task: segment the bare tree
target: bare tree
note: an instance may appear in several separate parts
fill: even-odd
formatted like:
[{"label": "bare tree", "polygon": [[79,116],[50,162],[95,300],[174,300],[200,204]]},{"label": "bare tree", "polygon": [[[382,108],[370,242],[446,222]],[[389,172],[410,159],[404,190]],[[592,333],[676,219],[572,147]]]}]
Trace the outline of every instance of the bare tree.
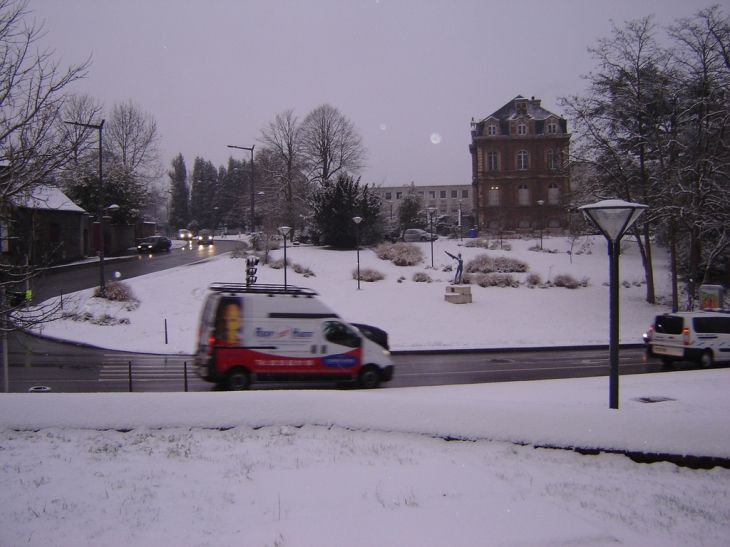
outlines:
[{"label": "bare tree", "polygon": [[53,58],[54,50],[36,51],[34,46],[42,35],[42,25],[28,19],[27,1],[9,0],[0,0],[0,165],[0,199],[5,200],[15,195],[31,189],[42,181],[55,169],[67,162],[74,150],[69,144],[66,128],[61,123],[60,114],[69,97],[65,89],[70,83],[86,76],[90,61],[63,69]]},{"label": "bare tree", "polygon": [[305,162],[308,168],[308,179],[314,183],[321,184],[341,174],[351,173],[356,174],[360,172],[364,166],[367,151],[363,145],[361,136],[352,122],[340,113],[338,109],[328,104],[323,104],[316,108],[306,116],[301,125],[302,139],[302,148]]},{"label": "bare tree", "polygon": [[617,198],[644,203],[654,207],[644,217],[636,230],[642,230],[643,239],[637,236],[644,266],[647,285],[646,301],[653,303],[655,299],[651,250],[650,226],[658,217],[657,201],[665,188],[665,177],[671,171],[660,166],[665,142],[672,138],[666,129],[668,84],[671,75],[669,53],[658,44],[656,37],[657,29],[650,16],[639,20],[628,22],[624,28],[614,27],[612,37],[599,40],[599,46],[590,50],[598,63],[598,70],[586,77],[589,83],[588,91],[582,96],[572,96],[560,99],[562,104],[573,121],[577,135],[572,148],[573,160],[587,164],[595,174],[596,185],[588,192],[597,198]]},{"label": "bare tree", "polygon": [[[74,146],[70,145],[67,128],[62,122],[60,114],[69,97],[66,91],[68,85],[86,75],[89,61],[63,69],[54,59],[52,50],[37,50],[35,46],[42,34],[42,25],[29,18],[28,2],[21,0],[0,0],[0,244],[5,248],[13,209],[18,203],[29,198],[33,192],[54,170],[63,165],[72,157]],[[28,326],[48,320],[53,309],[37,308],[31,313],[16,316],[12,315],[26,306],[22,298],[15,298],[12,293],[25,286],[34,273],[26,267],[23,256],[10,257],[0,263],[0,327],[5,355],[7,333],[21,326]],[[8,392],[7,361],[4,365],[4,387]]]},{"label": "bare tree", "polygon": [[160,139],[154,117],[130,101],[115,104],[105,128],[105,148],[115,161],[123,166],[125,171],[135,176],[142,183],[149,184],[160,179],[162,172],[162,166],[160,162],[161,154],[159,146]]}]

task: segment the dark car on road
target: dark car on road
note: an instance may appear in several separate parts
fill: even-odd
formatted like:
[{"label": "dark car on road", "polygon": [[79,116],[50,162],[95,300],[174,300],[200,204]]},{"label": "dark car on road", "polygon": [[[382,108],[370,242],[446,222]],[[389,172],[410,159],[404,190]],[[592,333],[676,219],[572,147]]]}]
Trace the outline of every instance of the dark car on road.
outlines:
[{"label": "dark car on road", "polygon": [[388,351],[389,349],[388,333],[380,328],[374,326],[356,323],[350,323],[354,326],[365,336],[372,341],[378,344]]},{"label": "dark car on road", "polygon": [[160,251],[170,251],[172,244],[171,240],[164,236],[151,236],[141,240],[137,247],[139,253],[155,252]]},{"label": "dark car on road", "polygon": [[206,229],[202,229],[199,233],[197,237],[197,245],[209,245],[213,244],[214,240],[213,231]]}]

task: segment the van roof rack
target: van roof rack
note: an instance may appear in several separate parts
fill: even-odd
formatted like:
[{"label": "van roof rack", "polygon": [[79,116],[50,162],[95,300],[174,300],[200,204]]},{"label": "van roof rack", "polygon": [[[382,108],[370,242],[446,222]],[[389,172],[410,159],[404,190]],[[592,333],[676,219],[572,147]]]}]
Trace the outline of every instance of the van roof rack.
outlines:
[{"label": "van roof rack", "polygon": [[319,294],[312,289],[289,285],[265,284],[256,284],[248,285],[244,283],[236,283],[214,282],[208,288],[215,292],[249,293],[254,294],[282,294],[291,295],[314,296]]}]

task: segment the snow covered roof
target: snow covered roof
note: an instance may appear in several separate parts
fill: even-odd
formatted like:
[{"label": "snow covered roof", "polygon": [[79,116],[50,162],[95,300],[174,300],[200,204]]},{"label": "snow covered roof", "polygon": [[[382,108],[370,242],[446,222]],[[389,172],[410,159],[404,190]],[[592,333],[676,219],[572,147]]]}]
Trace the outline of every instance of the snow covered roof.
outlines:
[{"label": "snow covered roof", "polygon": [[30,209],[47,210],[52,210],[83,213],[86,211],[69,199],[60,189],[53,187],[44,185],[35,187],[26,193],[16,195],[11,198],[12,203],[17,206]]}]

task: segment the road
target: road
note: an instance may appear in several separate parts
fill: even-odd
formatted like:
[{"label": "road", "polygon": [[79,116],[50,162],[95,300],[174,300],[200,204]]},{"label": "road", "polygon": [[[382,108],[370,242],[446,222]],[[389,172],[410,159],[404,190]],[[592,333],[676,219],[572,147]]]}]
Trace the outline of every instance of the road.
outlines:
[{"label": "road", "polygon": [[[178,241],[172,251],[150,254],[140,254],[135,251],[130,251],[123,255],[106,258],[104,262],[105,279],[117,278],[126,279],[203,260],[234,250],[239,244],[235,239],[220,239],[210,246],[201,246],[191,243],[180,248]],[[52,297],[98,286],[100,277],[99,260],[89,262],[47,269],[43,276],[35,280],[33,288],[34,301],[41,302]]]},{"label": "road", "polygon": [[[133,354],[52,341],[15,332],[9,339],[9,374],[10,392],[26,392],[33,386],[45,386],[56,392],[183,391],[212,391],[215,387],[197,378],[193,369],[192,356]],[[395,352],[396,374],[387,387],[404,387],[603,376],[608,375],[608,348],[547,349],[413,352]],[[105,260],[105,270],[109,279],[117,272],[124,279],[194,262],[233,250],[237,245],[236,240],[220,240],[210,247],[187,246],[152,255],[138,255],[134,253]],[[55,269],[43,277],[34,287],[35,300],[40,301],[59,294],[66,294],[98,285],[99,277],[98,261],[89,264]],[[620,374],[654,373],[665,370],[659,360],[647,358],[643,347],[624,347],[620,353]],[[253,389],[282,388],[281,384],[269,385],[263,384]]]},{"label": "road", "polygon": [[[15,343],[11,345],[9,375],[11,392],[26,392],[33,386],[46,386],[54,392],[195,391],[215,391],[216,387],[197,378],[192,363],[192,356],[174,355],[133,354],[55,342],[23,334],[15,334]],[[608,348],[538,349],[516,350],[447,351],[427,352],[394,352],[393,359],[396,365],[395,377],[384,387],[406,387],[604,376],[608,374]],[[648,359],[643,347],[624,347],[620,353],[620,374],[658,373],[666,370],[657,359]],[[252,389],[276,389],[293,386],[278,384],[259,384]],[[332,384],[308,385],[308,388],[331,388]]]}]

